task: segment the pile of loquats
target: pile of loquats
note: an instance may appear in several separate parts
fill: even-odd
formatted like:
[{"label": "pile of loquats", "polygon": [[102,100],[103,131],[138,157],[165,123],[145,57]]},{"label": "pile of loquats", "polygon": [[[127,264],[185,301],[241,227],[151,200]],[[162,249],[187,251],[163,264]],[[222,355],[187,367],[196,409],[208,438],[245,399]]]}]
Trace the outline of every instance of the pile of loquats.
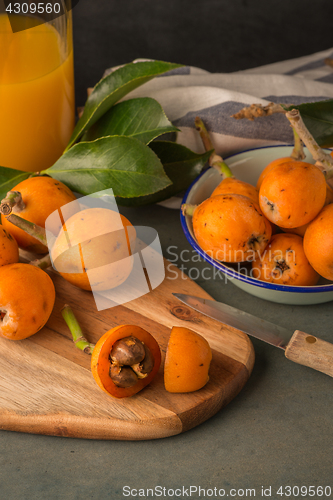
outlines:
[{"label": "pile of loquats", "polygon": [[[290,157],[279,158],[269,163],[260,175],[256,187],[235,178],[227,165],[222,158],[213,152],[210,159],[210,166],[218,169],[223,179],[213,192],[210,197],[197,206],[185,204],[182,208],[183,213],[192,217],[193,231],[199,245],[209,256],[219,261],[236,264],[247,262],[251,263],[250,276],[263,281],[292,286],[315,286],[321,277],[333,281],[333,191],[327,181],[333,169],[324,171],[320,166]],[[196,126],[207,150],[213,149],[208,133],[202,121],[197,117]]]},{"label": "pile of loquats", "polygon": [[[91,279],[97,283],[95,289],[106,290],[117,287],[126,280],[133,266],[122,264],[131,253],[132,243],[136,236],[134,227],[126,218],[116,212],[106,208],[82,208],[72,191],[61,182],[45,175],[34,175],[15,186],[1,203],[0,248],[0,336],[8,340],[22,341],[40,331],[50,318],[55,304],[56,292],[52,277],[56,271],[48,272],[48,268],[55,263],[60,275],[73,286],[90,292],[94,284]],[[140,391],[153,380],[159,370],[161,362],[161,350],[156,340],[150,333],[135,325],[118,325],[102,335],[95,346],[86,340],[70,306],[64,305],[62,315],[71,332],[75,345],[84,352],[91,355],[91,372],[99,387],[113,397],[120,398],[132,396]],[[186,328],[175,327],[171,330],[164,367],[164,385],[167,392],[184,393],[200,390],[207,383],[212,354],[209,344],[202,336]],[[56,216],[50,228],[56,237],[49,256],[45,227],[46,219],[66,205],[66,221]],[[19,262],[27,253],[42,256],[29,262]],[[115,263],[113,272],[104,277],[103,265]],[[72,246],[68,247],[67,232],[70,231]],[[99,237],[91,237],[94,231]]]}]

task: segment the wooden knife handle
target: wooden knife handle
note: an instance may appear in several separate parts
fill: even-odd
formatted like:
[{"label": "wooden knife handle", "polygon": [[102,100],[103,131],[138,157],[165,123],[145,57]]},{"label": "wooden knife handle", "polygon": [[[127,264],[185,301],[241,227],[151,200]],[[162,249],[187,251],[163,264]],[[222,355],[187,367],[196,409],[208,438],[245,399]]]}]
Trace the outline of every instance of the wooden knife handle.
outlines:
[{"label": "wooden knife handle", "polygon": [[307,366],[333,377],[333,344],[319,339],[313,336],[298,330],[296,330],[286,348],[285,352],[285,356],[289,359],[299,364]]}]

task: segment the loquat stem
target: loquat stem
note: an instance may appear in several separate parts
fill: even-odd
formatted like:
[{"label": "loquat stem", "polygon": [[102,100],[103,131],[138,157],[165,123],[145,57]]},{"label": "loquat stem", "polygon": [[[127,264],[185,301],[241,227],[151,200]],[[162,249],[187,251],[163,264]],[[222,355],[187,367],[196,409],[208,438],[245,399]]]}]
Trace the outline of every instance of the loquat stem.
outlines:
[{"label": "loquat stem", "polygon": [[221,156],[216,154],[210,137],[209,133],[200,117],[195,117],[195,126],[200,135],[204,145],[206,152],[213,150],[213,151],[209,159],[209,165],[219,171],[223,178],[234,177],[230,169]]},{"label": "loquat stem", "polygon": [[96,344],[89,343],[85,337],[84,337],[80,326],[70,306],[66,304],[61,311],[63,317],[72,335],[75,346],[79,349],[86,353],[91,355]]},{"label": "loquat stem", "polygon": [[197,116],[195,119],[195,125],[196,129],[199,133],[204,145],[206,151],[214,150],[214,148],[209,134],[202,120]]},{"label": "loquat stem", "polygon": [[294,147],[292,152],[290,156],[294,159],[299,161],[304,159],[305,155],[303,147],[303,143],[301,139],[296,131],[294,127],[292,127],[293,132],[294,136]]},{"label": "loquat stem", "polygon": [[7,220],[30,235],[36,239],[45,246],[47,247],[46,233],[44,228],[25,219],[13,213],[6,214],[1,211],[1,205],[0,208],[0,213],[6,216]]},{"label": "loquat stem", "polygon": [[268,116],[278,113],[286,113],[286,112],[281,105],[272,102],[264,106],[260,104],[253,104],[249,106],[243,108],[238,112],[231,117],[238,119],[247,119],[252,121],[256,118]]},{"label": "loquat stem", "polygon": [[310,152],[314,160],[324,169],[324,173],[327,180],[333,176],[333,158],[328,154],[323,151],[315,140],[311,133],[307,129],[301,117],[300,112],[296,109],[287,112],[286,115],[292,126],[294,128],[301,139]]},{"label": "loquat stem", "polygon": [[10,214],[11,213],[13,208],[15,207],[15,211],[20,211],[24,209],[25,207],[21,194],[19,191],[8,191],[6,197],[1,201],[0,208],[0,212],[4,215]]},{"label": "loquat stem", "polygon": [[29,178],[38,177],[48,177],[50,178],[51,176],[49,174],[45,173],[47,171],[39,171],[37,172],[33,172],[29,177]]},{"label": "loquat stem", "polygon": [[[278,113],[282,113],[286,114],[286,112],[282,105],[271,102],[268,105],[264,106],[260,104],[252,104],[251,106],[242,108],[238,113],[232,115],[233,118],[238,119],[247,119],[252,121],[257,118],[268,116]],[[294,127],[292,127],[294,136],[294,148],[290,156],[296,160],[303,160],[305,156],[303,149],[303,144],[301,139],[296,131]]]},{"label": "loquat stem", "polygon": [[230,169],[226,163],[222,160],[222,161],[219,160],[220,156],[218,155],[214,155],[214,156],[211,162],[210,161],[210,166],[214,168],[219,171],[220,174],[222,175],[223,179],[228,178],[232,178],[234,177]]},{"label": "loquat stem", "polygon": [[30,262],[30,264],[40,268],[40,269],[44,270],[52,266],[51,259],[49,253],[39,259],[36,259]]},{"label": "loquat stem", "polygon": [[184,203],[181,207],[182,214],[184,215],[193,216],[194,212],[197,207],[197,205],[185,204]]}]

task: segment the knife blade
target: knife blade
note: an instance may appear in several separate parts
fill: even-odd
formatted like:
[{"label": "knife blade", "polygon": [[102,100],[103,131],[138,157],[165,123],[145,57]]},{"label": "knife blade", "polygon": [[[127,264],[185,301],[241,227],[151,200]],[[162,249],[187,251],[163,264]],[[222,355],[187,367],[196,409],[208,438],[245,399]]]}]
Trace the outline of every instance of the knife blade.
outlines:
[{"label": "knife blade", "polygon": [[226,325],[236,328],[244,333],[284,350],[286,358],[299,364],[307,366],[333,377],[333,344],[322,340],[314,336],[298,330],[293,333],[285,328],[254,316],[223,303],[189,295],[177,293],[172,293],[176,298],[186,305],[200,313],[201,313]]}]

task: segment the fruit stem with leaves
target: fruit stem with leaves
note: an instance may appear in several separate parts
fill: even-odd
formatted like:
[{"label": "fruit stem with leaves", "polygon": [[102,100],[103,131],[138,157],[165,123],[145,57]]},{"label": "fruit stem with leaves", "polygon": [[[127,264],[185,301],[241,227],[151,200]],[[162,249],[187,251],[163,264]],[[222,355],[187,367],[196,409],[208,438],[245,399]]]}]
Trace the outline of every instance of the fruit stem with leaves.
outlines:
[{"label": "fruit stem with leaves", "polygon": [[317,165],[322,167],[327,180],[333,176],[333,160],[332,156],[324,152],[320,147],[312,135],[306,127],[303,121],[300,113],[298,109],[294,109],[286,112],[286,116],[295,130],[306,146],[310,152]]},{"label": "fruit stem with leaves", "polygon": [[195,126],[200,135],[205,148],[206,153],[207,151],[214,150],[209,159],[209,165],[219,171],[223,178],[234,177],[230,169],[221,156],[216,154],[210,137],[209,133],[200,117],[195,117]]},{"label": "fruit stem with leaves", "polygon": [[90,343],[83,335],[82,330],[70,306],[66,304],[62,309],[61,313],[70,331],[73,338],[73,341],[76,347],[81,350],[85,353],[91,355],[95,346],[95,344]]}]

